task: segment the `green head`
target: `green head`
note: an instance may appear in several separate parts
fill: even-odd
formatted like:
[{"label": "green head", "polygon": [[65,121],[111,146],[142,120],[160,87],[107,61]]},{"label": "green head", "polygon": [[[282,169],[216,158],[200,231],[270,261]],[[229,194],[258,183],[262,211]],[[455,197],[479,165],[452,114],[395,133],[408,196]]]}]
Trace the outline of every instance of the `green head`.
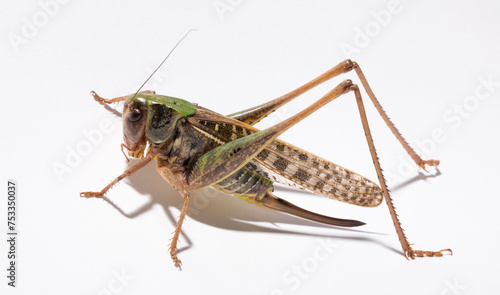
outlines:
[{"label": "green head", "polygon": [[143,155],[148,141],[155,144],[159,144],[169,139],[173,134],[177,123],[180,118],[192,115],[196,112],[196,107],[191,103],[178,98],[146,93],[137,93],[139,94],[129,96],[124,103],[123,116],[123,121],[124,141],[129,150],[128,152],[129,156],[137,158]]}]

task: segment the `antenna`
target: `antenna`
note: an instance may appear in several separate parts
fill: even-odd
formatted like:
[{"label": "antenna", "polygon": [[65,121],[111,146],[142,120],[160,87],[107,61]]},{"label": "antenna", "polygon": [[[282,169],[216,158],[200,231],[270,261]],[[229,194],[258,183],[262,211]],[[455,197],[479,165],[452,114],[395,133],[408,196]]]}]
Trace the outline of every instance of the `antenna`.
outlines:
[{"label": "antenna", "polygon": [[132,98],[132,100],[134,99],[139,92],[144,86],[152,77],[159,69],[165,62],[172,53],[181,42],[187,37],[190,32],[197,30],[195,29],[191,29],[183,36],[171,50],[168,54],[155,70],[153,72],[139,88]]}]

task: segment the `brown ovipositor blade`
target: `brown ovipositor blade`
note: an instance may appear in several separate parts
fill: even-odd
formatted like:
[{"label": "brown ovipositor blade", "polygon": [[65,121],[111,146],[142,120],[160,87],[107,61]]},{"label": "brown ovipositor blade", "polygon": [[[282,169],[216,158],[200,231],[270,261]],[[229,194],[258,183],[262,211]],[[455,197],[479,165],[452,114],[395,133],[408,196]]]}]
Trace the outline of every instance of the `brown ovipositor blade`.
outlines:
[{"label": "brown ovipositor blade", "polygon": [[259,200],[255,200],[256,204],[262,207],[282,212],[300,217],[309,220],[313,221],[327,224],[335,226],[348,227],[354,227],[364,225],[365,223],[356,220],[352,220],[336,218],[318,214],[304,209],[297,206],[289,202],[277,197],[272,194],[268,192],[263,198]]}]

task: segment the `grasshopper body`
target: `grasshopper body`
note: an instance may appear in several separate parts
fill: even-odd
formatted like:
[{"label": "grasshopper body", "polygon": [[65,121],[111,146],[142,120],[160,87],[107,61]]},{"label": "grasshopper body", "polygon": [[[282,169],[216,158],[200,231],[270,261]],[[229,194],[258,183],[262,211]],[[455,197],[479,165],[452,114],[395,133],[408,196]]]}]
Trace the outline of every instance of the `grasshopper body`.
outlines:
[{"label": "grasshopper body", "polygon": [[[210,186],[218,190],[235,196],[258,206],[291,214],[307,219],[332,225],[349,227],[364,225],[359,221],[334,218],[307,211],[273,195],[273,182],[279,183],[351,204],[368,207],[378,206],[384,198],[387,202],[405,255],[412,258],[416,256],[440,256],[449,249],[433,252],[412,249],[403,232],[382,174],[371,136],[358,87],[349,80],[344,81],[319,100],[294,116],[265,130],[259,130],[252,126],[272,112],[306,91],[331,78],[354,69],[378,110],[398,139],[419,166],[439,164],[436,160],[424,161],[411,149],[385,114],[375,97],[358,65],[350,60],[346,60],[317,78],[290,93],[264,104],[229,116],[225,116],[180,99],[156,94],[152,90],[112,99],[104,99],[93,93],[95,99],[103,103],[124,102],[123,116],[124,144],[129,156],[141,159],[101,191],[81,193],[86,197],[99,197],[104,195],[114,184],[143,167],[154,159],[163,178],[179,191],[185,201],[169,251],[175,264],[180,267],[181,263],[177,256],[177,241],[189,202],[189,191]],[[278,139],[279,135],[332,100],[347,92],[354,92],[370,150],[375,165],[380,186],[362,176]]]}]

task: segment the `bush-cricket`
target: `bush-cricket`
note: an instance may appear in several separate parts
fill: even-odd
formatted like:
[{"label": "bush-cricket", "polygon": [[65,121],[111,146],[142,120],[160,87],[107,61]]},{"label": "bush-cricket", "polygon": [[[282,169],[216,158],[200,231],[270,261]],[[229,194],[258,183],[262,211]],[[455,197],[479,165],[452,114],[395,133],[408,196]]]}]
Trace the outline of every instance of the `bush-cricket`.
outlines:
[{"label": "bush-cricket", "polygon": [[[305,92],[332,78],[354,70],[375,107],[392,132],[417,165],[425,170],[426,166],[438,166],[439,160],[422,160],[403,138],[380,105],[358,64],[350,60],[345,60],[313,80],[286,94],[268,102],[240,112],[225,116],[178,98],[156,94],[152,91],[140,91],[142,87],[134,94],[110,99],[102,98],[92,91],[93,98],[103,104],[124,102],[123,113],[124,142],[121,146],[125,156],[141,158],[99,192],[82,192],[82,197],[103,197],[114,184],[136,172],[155,159],[159,174],[180,193],[184,202],[169,249],[174,264],[180,268],[181,262],[177,256],[177,243],[188,208],[191,190],[197,190],[210,186],[261,207],[275,210],[318,222],[336,226],[351,227],[363,225],[360,221],[335,218],[314,213],[296,206],[278,197],[273,194],[273,182],[279,183],[351,204],[368,207],[378,206],[385,198],[404,254],[408,258],[442,256],[445,252],[452,253],[450,249],[435,251],[413,250],[403,231],[385,181],[372,138],[359,88],[350,80],[345,80],[314,103],[293,116],[262,131],[252,126],[271,113]],[[353,92],[380,186],[358,174],[278,139],[278,136],[302,120],[338,97]],[[155,71],[161,66],[179,43],[185,38],[186,34],[163,61]]]}]

